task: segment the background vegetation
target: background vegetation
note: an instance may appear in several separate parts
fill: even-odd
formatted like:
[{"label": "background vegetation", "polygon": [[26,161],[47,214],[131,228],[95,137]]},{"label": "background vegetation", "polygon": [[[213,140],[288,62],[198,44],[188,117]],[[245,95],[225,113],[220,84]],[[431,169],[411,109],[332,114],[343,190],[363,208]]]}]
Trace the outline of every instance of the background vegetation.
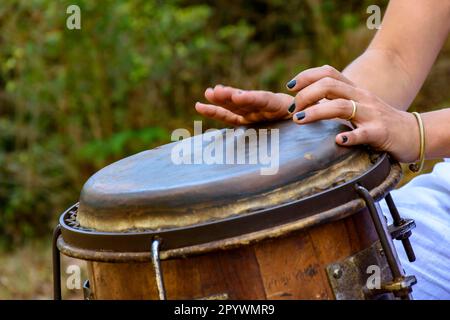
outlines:
[{"label": "background vegetation", "polygon": [[[387,1],[293,0],[262,0],[254,1],[138,0],[134,1],[114,0],[95,1],[81,0],[7,0],[0,4],[0,245],[5,250],[16,248],[31,239],[47,238],[59,214],[77,199],[82,185],[89,176],[107,164],[131,154],[168,142],[172,129],[180,127],[192,128],[192,119],[198,118],[193,107],[195,101],[203,99],[204,88],[218,83],[231,84],[242,87],[284,91],[285,82],[302,69],[327,63],[341,68],[364,50],[374,33],[366,28],[366,9],[369,4],[378,4],[384,9]],[[449,104],[450,57],[447,45],[415,105],[439,107]],[[30,249],[20,249],[15,256],[13,251],[4,256],[1,264],[0,293],[6,288],[6,297],[45,297],[47,291],[37,293],[30,288],[36,281],[28,277],[29,286],[18,293],[7,289],[12,277],[21,277],[6,259],[10,257],[22,264]],[[81,6],[81,30],[67,30],[66,25],[66,9],[71,3]],[[49,252],[44,250],[45,259],[33,259],[30,263],[45,267],[41,281],[49,281]],[[220,124],[208,122],[212,127]]]}]

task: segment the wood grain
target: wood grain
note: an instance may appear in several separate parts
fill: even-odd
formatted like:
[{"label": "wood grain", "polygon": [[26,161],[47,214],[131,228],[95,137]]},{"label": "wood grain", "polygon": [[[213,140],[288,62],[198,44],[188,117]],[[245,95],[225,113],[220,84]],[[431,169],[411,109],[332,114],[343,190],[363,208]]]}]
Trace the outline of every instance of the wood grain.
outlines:
[{"label": "wood grain", "polygon": [[[325,269],[328,264],[342,260],[367,247],[375,241],[376,237],[368,212],[364,210],[347,218],[300,231],[285,237],[263,241],[250,245],[244,245],[236,249],[220,251],[184,258],[162,261],[162,266],[168,299],[198,299],[225,294],[231,299],[334,299]],[[152,263],[112,263],[90,262],[89,267],[91,286],[95,299],[158,299]]]}]

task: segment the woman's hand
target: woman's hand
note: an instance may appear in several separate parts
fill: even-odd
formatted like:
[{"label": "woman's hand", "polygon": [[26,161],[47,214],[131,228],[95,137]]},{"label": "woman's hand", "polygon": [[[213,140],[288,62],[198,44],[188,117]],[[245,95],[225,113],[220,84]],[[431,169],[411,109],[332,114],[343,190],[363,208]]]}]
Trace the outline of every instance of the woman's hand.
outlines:
[{"label": "woman's hand", "polygon": [[357,87],[348,79],[337,70],[329,66],[325,66],[317,68],[309,69],[299,74],[287,84],[288,89],[297,93],[294,100],[293,120],[300,125],[320,120],[338,118],[346,120],[352,115],[353,109],[352,99],[356,104],[357,110],[352,122],[356,126],[354,130],[342,133],[336,136],[336,143],[347,146],[367,144],[378,150],[390,152],[396,159],[402,162],[412,162],[418,159],[419,153],[419,135],[418,126],[414,115],[394,108],[389,105],[368,91]]},{"label": "woman's hand", "polygon": [[336,135],[336,143],[346,146],[362,144],[367,144],[378,150],[390,152],[395,158],[402,162],[412,162],[418,159],[419,151],[419,133],[415,117],[412,114],[395,109],[368,91],[358,87],[337,70],[329,66],[307,69],[299,74],[287,84],[288,89],[297,94],[295,98],[287,94],[264,91],[243,90],[221,85],[205,90],[205,98],[213,104],[195,103],[196,110],[203,115],[233,125],[241,125],[256,122],[286,119],[292,116],[293,120],[300,125],[320,120],[339,118],[346,120],[350,117],[353,111],[352,100],[357,104],[357,111],[352,121],[356,129]]},{"label": "woman's hand", "polygon": [[290,118],[288,110],[293,101],[293,97],[287,94],[281,93],[275,93],[267,91],[243,90],[221,85],[216,85],[215,88],[208,88],[205,92],[205,98],[213,104],[196,103],[195,107],[198,112],[203,115],[233,125],[240,125],[264,121],[271,121]]}]

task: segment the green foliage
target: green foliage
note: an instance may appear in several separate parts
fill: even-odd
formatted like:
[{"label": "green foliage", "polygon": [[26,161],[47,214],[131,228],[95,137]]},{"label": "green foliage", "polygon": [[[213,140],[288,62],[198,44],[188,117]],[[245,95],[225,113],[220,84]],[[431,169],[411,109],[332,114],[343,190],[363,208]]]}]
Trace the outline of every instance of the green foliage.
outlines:
[{"label": "green foliage", "polygon": [[151,127],[138,130],[127,130],[116,133],[107,139],[91,141],[79,149],[78,156],[80,160],[93,162],[96,167],[101,167],[108,159],[113,158],[117,159],[121,157],[125,154],[130,154],[148,145],[149,146],[158,141],[162,142],[166,140],[169,133],[165,129],[157,127]]},{"label": "green foliage", "polygon": [[[207,2],[182,0],[161,1],[153,0],[126,1],[122,0],[89,1],[85,0],[7,0],[0,5],[0,136],[0,240],[3,244],[16,243],[30,237],[48,233],[58,214],[77,199],[82,183],[93,173],[110,162],[169,141],[171,129],[182,126],[191,127],[195,112],[192,104],[202,98],[204,89],[216,83],[227,83],[248,88],[284,90],[284,84],[301,69],[324,62],[341,67],[349,60],[349,52],[343,43],[347,31],[364,25],[366,16],[364,3],[357,1],[286,1],[276,0]],[[77,3],[81,9],[81,30],[67,30],[66,25],[66,7]]]}]

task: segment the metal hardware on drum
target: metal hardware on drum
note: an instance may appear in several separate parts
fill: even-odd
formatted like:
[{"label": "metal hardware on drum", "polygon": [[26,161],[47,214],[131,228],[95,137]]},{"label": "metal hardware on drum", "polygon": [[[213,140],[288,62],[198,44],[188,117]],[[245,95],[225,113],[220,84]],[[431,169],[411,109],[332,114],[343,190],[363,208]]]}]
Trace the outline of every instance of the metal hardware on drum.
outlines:
[{"label": "metal hardware on drum", "polygon": [[337,300],[348,300],[375,299],[392,298],[391,292],[375,292],[366,288],[367,280],[367,269],[371,266],[378,266],[380,270],[381,283],[386,283],[390,281],[391,277],[391,272],[384,256],[380,251],[381,247],[380,241],[376,241],[373,245],[341,261],[330,264],[326,268],[327,273],[334,295]]},{"label": "metal hardware on drum", "polygon": [[385,219],[381,212],[377,207],[375,202],[368,190],[360,185],[356,185],[356,190],[364,200],[371,216],[376,230],[380,240],[383,251],[392,274],[393,280],[392,282],[382,284],[382,288],[378,292],[393,292],[395,296],[400,297],[403,299],[411,299],[412,285],[416,284],[418,280],[413,276],[405,276],[402,268],[398,262],[398,259],[391,235],[388,230]]},{"label": "metal hardware on drum", "polygon": [[412,234],[411,231],[415,226],[414,220],[410,219],[402,219],[397,209],[390,193],[389,192],[385,198],[386,202],[393,219],[393,224],[390,230],[391,233],[396,240],[401,240],[409,261],[414,262],[416,258],[411,244],[409,238]]}]

